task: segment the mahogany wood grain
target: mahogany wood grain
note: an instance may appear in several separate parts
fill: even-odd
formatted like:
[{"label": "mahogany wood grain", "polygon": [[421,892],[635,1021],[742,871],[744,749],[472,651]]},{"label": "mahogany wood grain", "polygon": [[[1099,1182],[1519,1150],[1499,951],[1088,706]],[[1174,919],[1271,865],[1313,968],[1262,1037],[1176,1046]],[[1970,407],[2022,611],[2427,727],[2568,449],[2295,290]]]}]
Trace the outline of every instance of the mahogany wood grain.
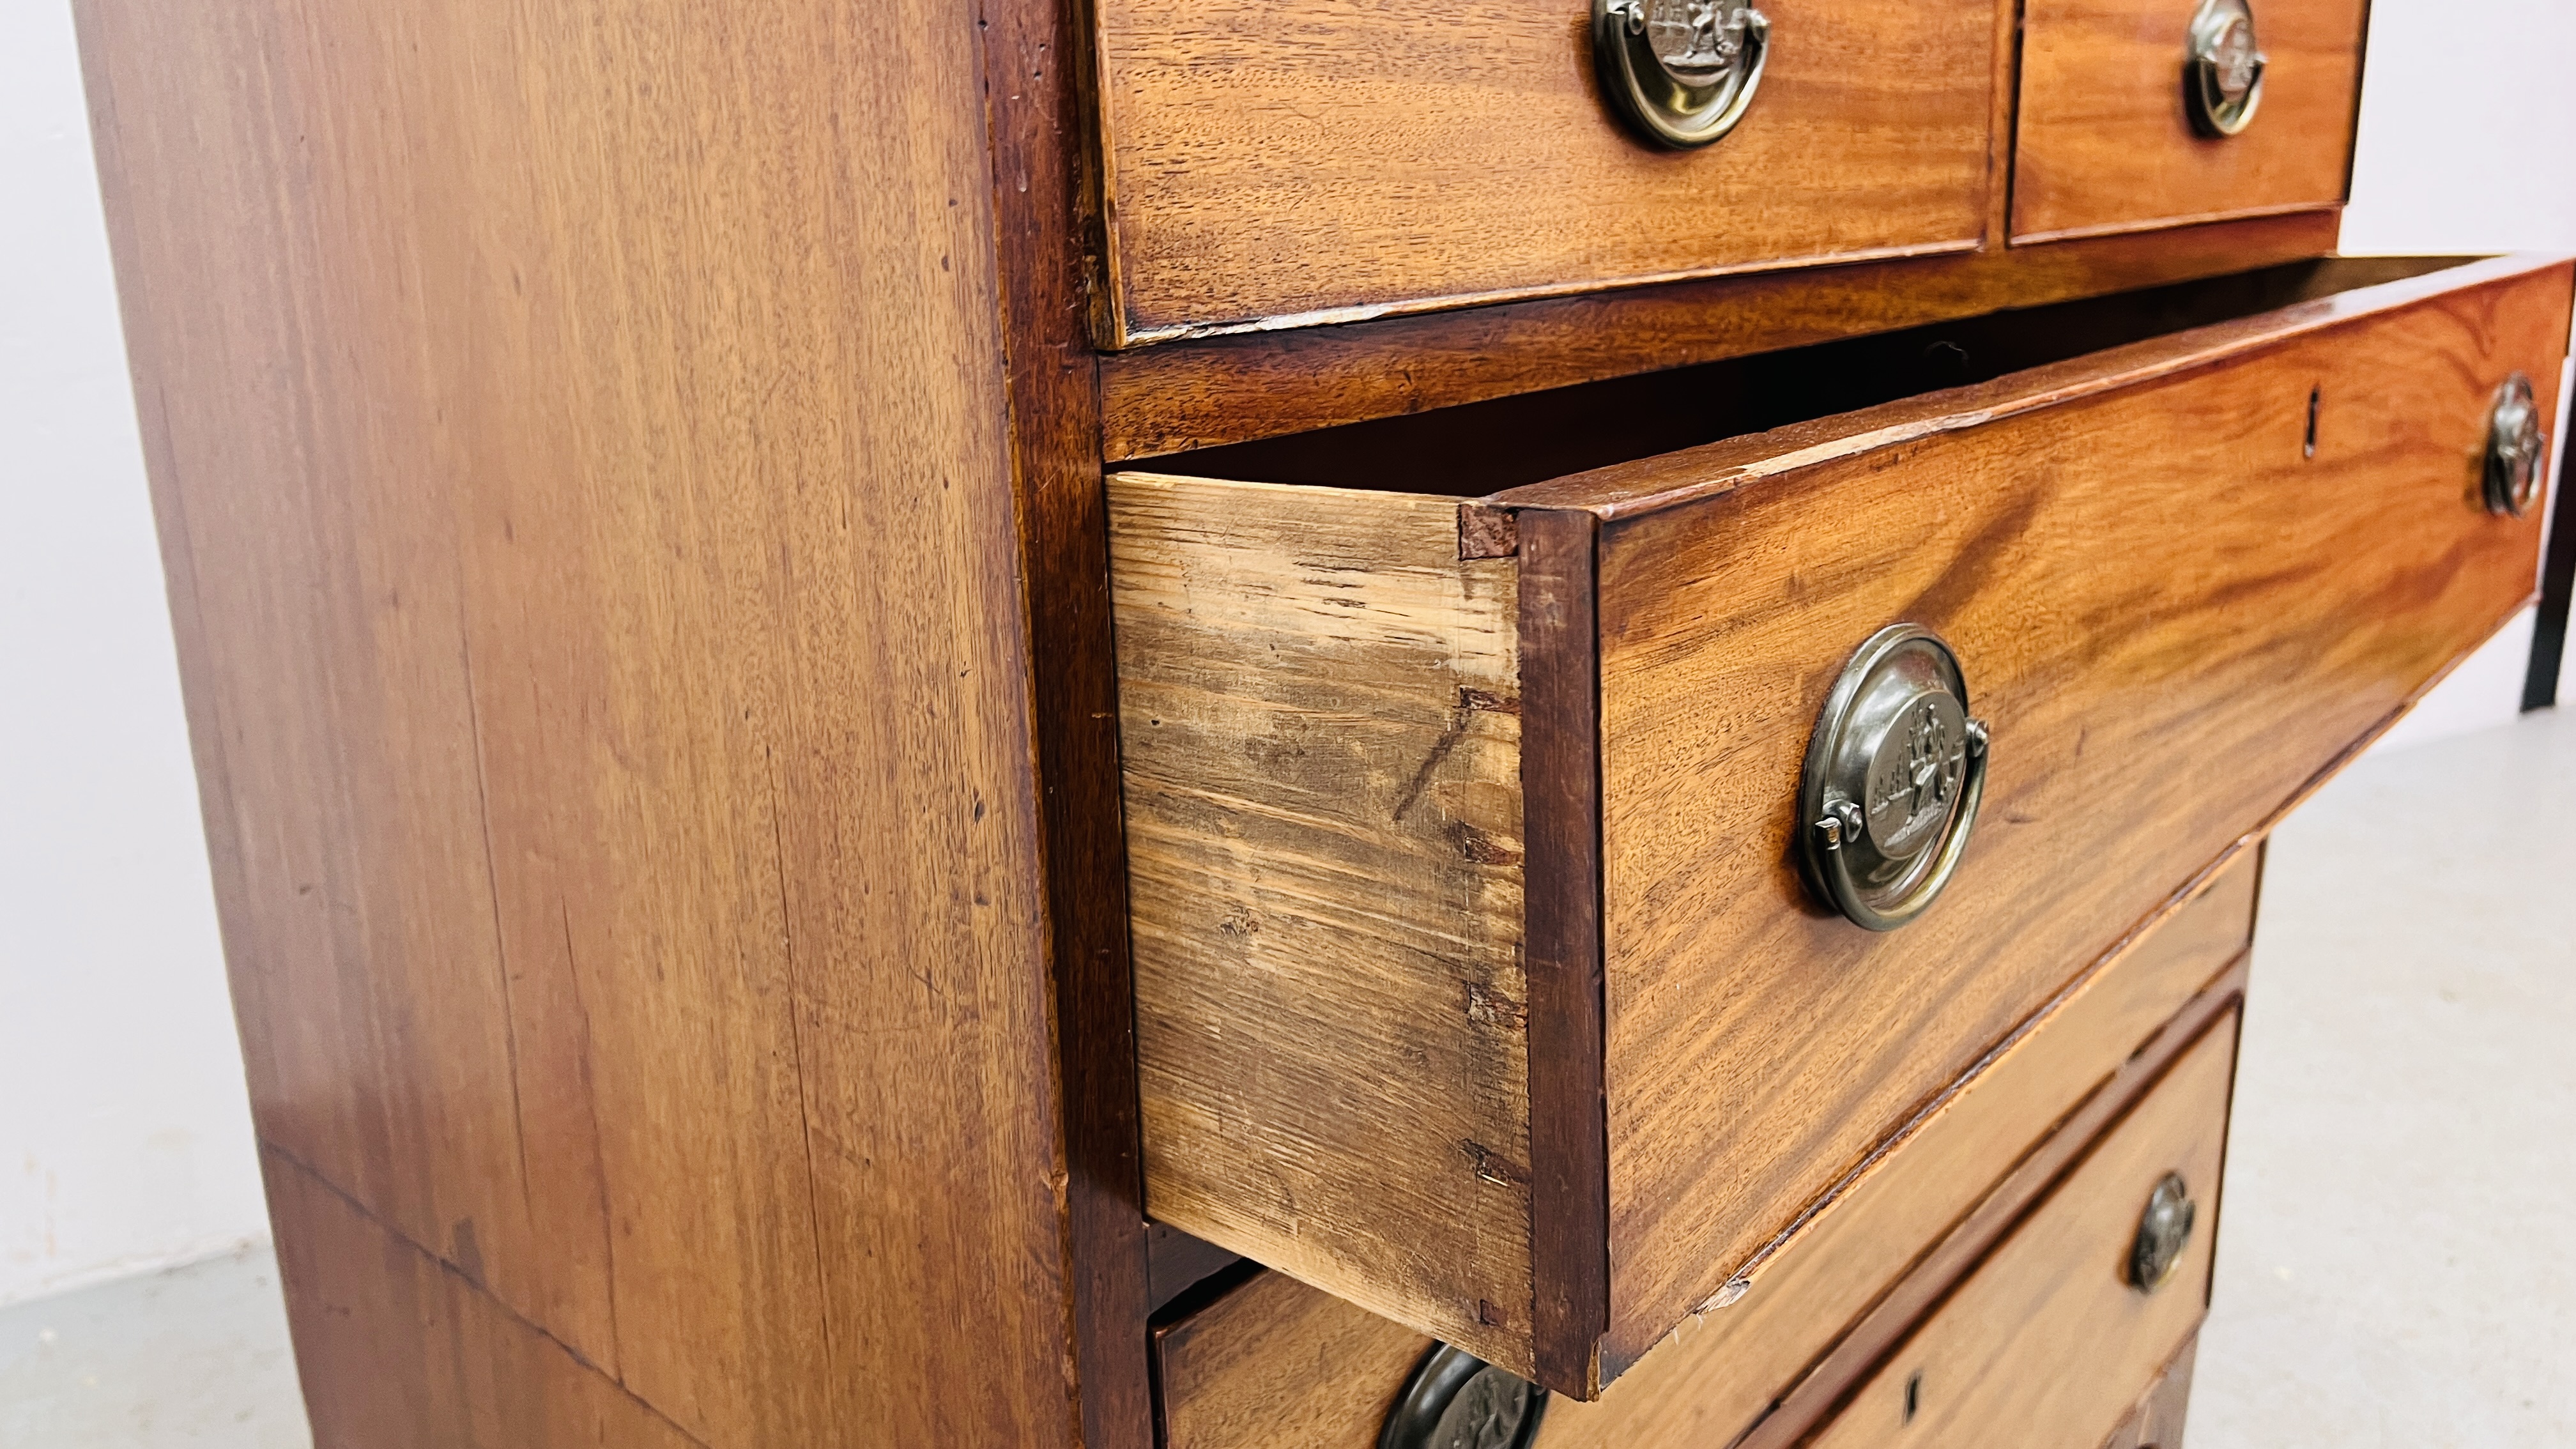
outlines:
[{"label": "mahogany wood grain", "polygon": [[2151,236],[2117,236],[1964,254],[1724,277],[1383,319],[1369,323],[1175,341],[1100,357],[1102,451],[1113,462],[1308,431],[1998,311],[2174,283],[2325,255],[2337,244],[2339,214],[2328,211],[2230,222]]},{"label": "mahogany wood grain", "polygon": [[1974,248],[1986,231],[1996,0],[1854,0],[1775,14],[1770,57],[1757,101],[1735,133],[1702,152],[1667,153],[1630,138],[1596,94],[1585,6],[1479,3],[1434,13],[1355,0],[1102,0],[1098,3],[1108,226],[1109,347],[1213,331],[1294,325],[1732,271]]},{"label": "mahogany wood grain", "polygon": [[1532,1364],[1530,991],[1522,962],[1523,827],[1514,559],[1459,560],[1456,506],[1445,500],[1118,473],[1109,483],[1148,1208],[1156,1218],[1522,1371]]},{"label": "mahogany wood grain", "polygon": [[[2193,1336],[2206,1311],[2235,1057],[2236,1021],[2233,1013],[2213,1026],[2085,1157],[1995,1252],[1940,1305],[1808,1443],[1814,1449],[2045,1449],[2106,1443]],[[2169,1278],[2152,1293],[2133,1288],[2126,1271],[2141,1212],[2159,1180],[2170,1172],[2183,1178],[2196,1207],[2196,1223]]]},{"label": "mahogany wood grain", "polygon": [[1735,1442],[1735,1449],[1779,1449],[1797,1442],[1836,1409],[1856,1383],[1869,1374],[1942,1296],[2013,1228],[2111,1121],[2115,1120],[2211,1022],[2237,1009],[2244,993],[2250,958],[2240,956],[2238,962],[2194,999],[1997,1186],[1986,1194],[1969,1216],[1925,1253],[1910,1273],[1876,1303],[1751,1431]]},{"label": "mahogany wood grain", "polygon": [[1146,1238],[1117,738],[1096,362],[1090,348],[1092,294],[1100,241],[1087,12],[1061,0],[989,0],[980,7],[984,85],[990,116],[999,303],[1021,564],[1026,582],[1044,885],[1063,1097],[1074,1343],[1085,1444],[1092,1449],[1144,1449],[1153,1442],[1152,1395],[1143,1321],[1159,1304]]},{"label": "mahogany wood grain", "polygon": [[2242,975],[2229,969],[2249,945],[2259,864],[2256,852],[2241,852],[2194,896],[2082,980],[1938,1102],[1749,1275],[1738,1300],[1685,1321],[1596,1403],[1561,1402],[1553,1407],[1538,1449],[1617,1449],[1641,1443],[1733,1443],[1762,1421],[1766,1439],[1780,1436],[1765,1414],[1786,1399],[1792,1418],[1838,1381],[1848,1384],[1857,1338],[1860,1367],[1885,1348],[1887,1303],[1918,1312],[1999,1235],[2040,1190],[2209,1018],[2233,1000]]},{"label": "mahogany wood grain", "polygon": [[1154,1331],[1166,1449],[1374,1449],[1387,1413],[1435,1341],[1277,1273],[1263,1273],[1188,1317]]},{"label": "mahogany wood grain", "polygon": [[[393,8],[269,0],[183,8],[84,0],[78,12],[230,964],[261,1138],[340,1194],[280,1193],[282,1252],[339,1257],[330,1202],[354,1204],[507,1312],[457,1311],[435,1345],[468,1375],[508,1373],[539,1331],[598,1374],[712,1449],[849,1442],[1068,1444],[1076,1439],[1066,1193],[1032,749],[1029,600],[1021,585],[987,110],[976,8],[952,1],[717,13],[693,0],[529,8],[450,0]],[[296,1301],[314,1401],[367,1400],[324,1445],[386,1443],[359,1430],[448,1392],[401,1295]],[[499,1399],[464,1443],[561,1443],[547,1401]]]},{"label": "mahogany wood grain", "polygon": [[[1609,1360],[1629,1361],[1707,1301],[1846,1172],[2173,889],[2271,820],[2528,600],[2537,525],[2488,516],[2477,499],[2489,397],[2509,371],[2555,377],[2569,319],[2568,265],[2527,262],[2436,274],[1973,388],[1530,491],[1590,497],[1603,520],[1600,606],[1613,1286]],[[1900,932],[1868,934],[1818,910],[1795,875],[1790,814],[1809,727],[1849,649],[1899,619],[1936,628],[1960,651],[1976,709],[1995,729],[1984,816],[1965,866],[1937,908]],[[2311,389],[2323,397],[2314,457],[2302,455]]]},{"label": "mahogany wood grain", "polygon": [[2198,0],[2024,0],[2020,95],[2012,210],[2015,243],[2340,205],[2347,195],[2368,0],[2264,0],[2254,7],[2261,47],[2269,57],[2259,110],[2247,130],[2231,138],[2196,135],[2184,108],[2183,78],[2187,36]]},{"label": "mahogany wood grain", "polygon": [[[387,1449],[454,1449],[468,1445],[616,1446],[620,1449],[703,1449],[702,1443],[611,1380],[558,1340],[508,1310],[459,1271],[388,1228],[301,1165],[267,1149],[261,1163],[272,1217],[297,1229],[278,1243],[279,1267],[315,1444]],[[388,1381],[387,1366],[400,1365],[401,1375]]]}]

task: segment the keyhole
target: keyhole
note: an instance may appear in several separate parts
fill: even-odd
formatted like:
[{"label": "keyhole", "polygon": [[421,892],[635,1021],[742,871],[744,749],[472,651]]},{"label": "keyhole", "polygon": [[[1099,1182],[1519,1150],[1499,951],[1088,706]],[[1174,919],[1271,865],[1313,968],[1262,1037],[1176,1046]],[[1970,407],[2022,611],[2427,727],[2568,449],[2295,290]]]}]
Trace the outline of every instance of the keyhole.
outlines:
[{"label": "keyhole", "polygon": [[2314,459],[2317,447],[2318,425],[2321,402],[2321,388],[2312,387],[2308,403],[2303,455],[2305,459]]},{"label": "keyhole", "polygon": [[1904,1408],[1904,1422],[1909,1425],[1916,1417],[1919,1407],[1922,1373],[1919,1369],[1909,1376],[1905,1387]]}]

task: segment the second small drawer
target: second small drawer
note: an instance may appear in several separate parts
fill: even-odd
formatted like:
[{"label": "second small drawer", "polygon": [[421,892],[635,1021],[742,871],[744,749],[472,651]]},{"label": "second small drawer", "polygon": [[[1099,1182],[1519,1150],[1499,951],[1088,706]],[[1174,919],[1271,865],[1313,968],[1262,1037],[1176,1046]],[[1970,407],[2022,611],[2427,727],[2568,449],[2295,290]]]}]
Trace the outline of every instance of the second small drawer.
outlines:
[{"label": "second small drawer", "polygon": [[2028,0],[2024,13],[2011,231],[2015,242],[2031,242],[2338,206],[2346,196],[2367,9],[2366,0]]},{"label": "second small drawer", "polygon": [[[2263,827],[2527,600],[2539,513],[2491,512],[2483,480],[2497,423],[2507,466],[2534,446],[2507,380],[2539,379],[2532,416],[2548,416],[2569,316],[2566,264],[2512,259],[2400,274],[2338,264],[2297,280],[2288,301],[1999,377],[1481,498],[1433,449],[1346,462],[1354,481],[1418,477],[1419,493],[1137,472],[1111,478],[1110,505],[1149,1212],[1575,1397],[1590,1398],[1687,1316],[1717,1307],[1931,1101],[2234,843]],[[2025,363],[2073,324],[2039,338],[1963,330],[1954,350]],[[1669,438],[1675,412],[1640,411],[1601,424]],[[1332,455],[1308,446],[1270,476],[1311,477]],[[2189,315],[2169,296],[2139,315]]]}]

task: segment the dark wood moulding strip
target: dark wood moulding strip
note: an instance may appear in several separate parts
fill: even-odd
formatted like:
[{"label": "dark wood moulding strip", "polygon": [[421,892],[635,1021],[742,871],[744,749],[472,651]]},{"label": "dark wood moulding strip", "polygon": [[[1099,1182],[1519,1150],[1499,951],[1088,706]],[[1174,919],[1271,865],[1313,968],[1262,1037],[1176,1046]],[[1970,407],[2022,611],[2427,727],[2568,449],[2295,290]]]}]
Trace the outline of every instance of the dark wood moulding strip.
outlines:
[{"label": "dark wood moulding strip", "polygon": [[2576,447],[2560,439],[2561,463],[2555,484],[2550,531],[2545,547],[2537,621],[2523,704],[2525,711],[2555,707],[2559,701],[2569,628],[2571,599],[2576,597],[2576,512],[2569,508],[2570,489],[2576,489]]},{"label": "dark wood moulding strip", "polygon": [[1106,506],[1098,454],[1097,369],[1089,338],[1089,283],[1098,249],[1088,6],[1044,0],[994,0],[982,9],[982,69],[989,119],[1011,450],[1029,627],[1044,885],[1061,1065],[1067,1169],[1065,1230],[1073,1280],[1070,1346],[1087,1449],[1150,1449],[1156,1437],[1146,1321],[1152,1309],[1142,1165],[1108,579]]},{"label": "dark wood moulding strip", "polygon": [[1596,612],[1597,522],[1581,512],[1533,512],[1521,516],[1519,619],[1522,667],[1524,816],[1530,866],[1526,888],[1534,1355],[1539,1382],[1590,1399],[1603,1381],[1597,1355],[1609,1321],[1607,1112],[1604,1091],[1605,1011],[1601,906],[1598,647]]},{"label": "dark wood moulding strip", "polygon": [[1173,342],[1100,357],[1101,452],[1111,463],[1263,438],[2023,307],[2185,281],[2330,254],[2336,246],[2341,213],[2327,210],[2044,245],[1717,278],[1340,325]]}]

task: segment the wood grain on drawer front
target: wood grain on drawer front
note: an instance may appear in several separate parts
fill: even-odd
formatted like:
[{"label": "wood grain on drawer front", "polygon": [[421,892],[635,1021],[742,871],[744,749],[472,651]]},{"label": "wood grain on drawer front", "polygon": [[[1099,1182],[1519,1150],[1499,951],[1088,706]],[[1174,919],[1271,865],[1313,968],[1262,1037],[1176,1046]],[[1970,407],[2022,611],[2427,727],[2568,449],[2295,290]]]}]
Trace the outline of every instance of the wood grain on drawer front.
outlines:
[{"label": "wood grain on drawer front", "polygon": [[1099,0],[1112,346],[1207,330],[1235,330],[1782,265],[1971,248],[1985,234],[1997,23],[1996,0],[1840,0],[1772,7],[1771,57],[1755,105],[1736,132],[1702,152],[1665,153],[1630,138],[1595,93],[1585,1],[1392,6],[1372,0]]},{"label": "wood grain on drawer front", "polygon": [[[2250,944],[2260,853],[2241,850],[2194,896],[2077,984],[1919,1120],[1753,1272],[1739,1301],[1686,1321],[1596,1403],[1558,1402],[1551,1410],[1538,1449],[1630,1449],[1639,1444],[1733,1444],[1776,1403],[1788,1400],[1787,1413],[1813,1413],[1789,1390],[1846,1354],[1836,1346],[1900,1277],[1929,1277],[1907,1299],[1919,1306],[1986,1248],[2012,1217],[2062,1164],[2234,996],[2237,974],[2228,970]],[[2036,1158],[2043,1176],[2022,1181]]]},{"label": "wood grain on drawer front", "polygon": [[[2165,1080],[2102,1140],[2024,1224],[1933,1313],[1810,1443],[1812,1449],[2034,1449],[2100,1445],[2114,1433],[2192,1336],[2205,1312],[2220,1205],[2220,1179],[2234,1062],[2236,1017],[2231,1013],[2175,1064]],[[2127,1264],[2141,1214],[2157,1183],[2169,1172],[2182,1176],[2196,1205],[2194,1228],[2169,1279],[2153,1293],[2140,1293],[2128,1281]]]},{"label": "wood grain on drawer front", "polygon": [[[1628,1362],[1716,1293],[1828,1187],[2107,945],[2203,863],[2270,821],[2530,597],[2539,523],[2486,514],[2478,474],[2492,390],[2512,370],[2532,373],[2553,406],[2570,305],[2565,263],[2484,263],[2111,352],[1974,388],[1528,491],[1539,498],[1592,488],[1600,502],[1601,767],[1612,1302],[1605,1360]],[[1994,741],[1983,813],[1964,868],[1936,908],[1904,930],[1874,935],[1818,911],[1793,868],[1792,813],[1808,732],[1842,661],[1874,631],[1901,619],[1932,627],[1953,643]],[[2303,452],[2312,389],[2320,397],[2314,457]]]},{"label": "wood grain on drawer front", "polygon": [[2209,138],[2195,134],[2182,103],[2186,37],[2198,0],[2026,0],[2011,229],[2018,242],[2341,205],[2347,191],[2367,0],[2255,0],[2259,41],[2269,58],[2259,110],[2248,128],[2235,137]]}]

